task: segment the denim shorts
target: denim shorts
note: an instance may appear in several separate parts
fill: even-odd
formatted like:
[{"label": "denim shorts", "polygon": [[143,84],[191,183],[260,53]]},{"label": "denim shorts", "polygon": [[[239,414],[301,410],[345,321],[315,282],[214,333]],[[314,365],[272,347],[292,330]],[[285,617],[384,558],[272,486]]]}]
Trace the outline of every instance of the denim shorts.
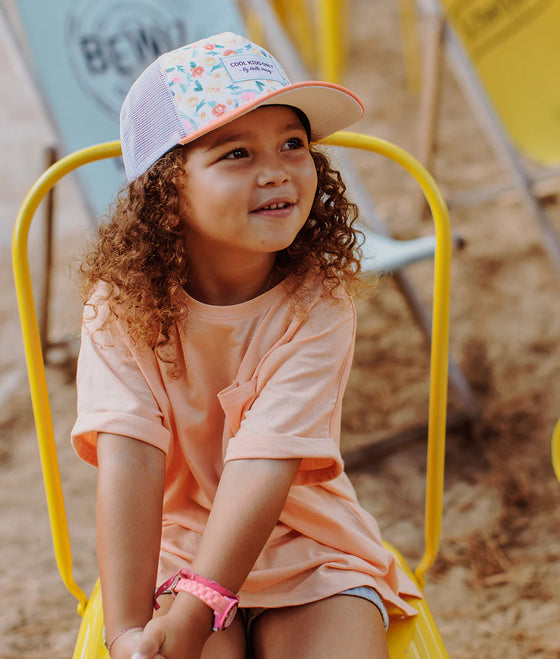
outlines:
[{"label": "denim shorts", "polygon": [[[389,623],[389,617],[385,606],[382,599],[376,590],[369,586],[359,586],[342,591],[333,596],[342,595],[347,595],[359,597],[367,600],[373,603],[378,609],[383,620],[385,630],[387,630]],[[243,617],[248,635],[250,636],[251,627],[255,620],[269,609],[257,607],[259,608],[241,608],[240,612]]]}]

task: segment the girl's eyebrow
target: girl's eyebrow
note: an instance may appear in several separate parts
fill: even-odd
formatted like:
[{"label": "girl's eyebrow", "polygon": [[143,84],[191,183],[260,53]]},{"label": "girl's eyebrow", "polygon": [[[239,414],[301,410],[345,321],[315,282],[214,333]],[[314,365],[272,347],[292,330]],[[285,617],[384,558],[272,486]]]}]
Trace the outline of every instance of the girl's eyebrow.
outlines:
[{"label": "girl's eyebrow", "polygon": [[[259,131],[244,131],[246,132],[231,134],[223,134],[218,136],[212,141],[208,145],[204,151],[208,152],[214,149],[222,147],[230,143],[234,143],[243,140],[252,141],[259,135]],[[284,126],[283,132],[289,132],[293,130],[300,130],[305,132],[305,129],[299,121],[293,121]]]},{"label": "girl's eyebrow", "polygon": [[243,139],[249,139],[250,141],[252,135],[248,133],[241,133],[237,134],[227,134],[216,137],[213,141],[209,143],[205,150],[208,151],[221,147],[225,145],[233,142],[237,142]]}]

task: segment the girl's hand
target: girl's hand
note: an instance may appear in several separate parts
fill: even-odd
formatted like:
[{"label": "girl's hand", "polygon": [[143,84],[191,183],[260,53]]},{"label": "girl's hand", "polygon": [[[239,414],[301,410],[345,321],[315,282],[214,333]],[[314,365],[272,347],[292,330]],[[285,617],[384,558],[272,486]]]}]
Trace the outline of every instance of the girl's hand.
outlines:
[{"label": "girl's hand", "polygon": [[112,643],[110,656],[111,655],[112,659],[130,659],[137,647],[143,632],[141,628],[133,628],[123,634]]},{"label": "girl's hand", "polygon": [[136,650],[130,659],[200,659],[204,645],[212,632],[212,624],[213,614],[209,607],[193,596],[187,593],[179,593],[169,611],[163,615],[153,618],[146,626],[136,646]]}]

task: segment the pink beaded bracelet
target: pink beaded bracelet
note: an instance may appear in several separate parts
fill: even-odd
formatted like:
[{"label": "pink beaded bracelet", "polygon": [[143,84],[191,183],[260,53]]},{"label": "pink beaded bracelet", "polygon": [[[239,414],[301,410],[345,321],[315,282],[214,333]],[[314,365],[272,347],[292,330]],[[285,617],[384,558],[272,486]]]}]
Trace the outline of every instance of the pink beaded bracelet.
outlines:
[{"label": "pink beaded bracelet", "polygon": [[117,640],[122,636],[130,631],[143,631],[144,627],[140,626],[132,626],[121,631],[116,635],[106,647],[106,648],[110,654],[111,650],[111,649]]}]

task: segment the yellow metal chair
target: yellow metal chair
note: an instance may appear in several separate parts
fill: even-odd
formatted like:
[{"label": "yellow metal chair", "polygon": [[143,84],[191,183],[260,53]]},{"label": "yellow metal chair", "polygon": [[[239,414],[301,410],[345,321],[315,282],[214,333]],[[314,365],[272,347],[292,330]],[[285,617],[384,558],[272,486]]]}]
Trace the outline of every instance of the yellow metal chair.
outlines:
[{"label": "yellow metal chair", "polygon": [[[13,240],[13,254],[14,272],[31,393],[56,561],[63,583],[78,602],[78,613],[82,616],[73,659],[109,659],[102,643],[103,620],[99,582],[95,586],[89,599],[74,580],[70,542],[60,477],[42,352],[31,281],[27,246],[30,224],[43,197],[65,175],[87,163],[120,155],[120,143],[116,141],[90,147],[68,155],[55,163],[34,184],[23,203],[16,221]],[[418,585],[423,589],[425,574],[436,558],[440,540],[444,469],[448,353],[448,323],[451,238],[447,208],[436,184],[424,168],[408,154],[398,147],[380,139],[355,133],[341,132],[325,140],[326,144],[367,150],[381,154],[397,162],[415,178],[423,191],[433,216],[437,241],[435,253],[428,440],[427,445],[427,475],[425,517],[425,552],[419,564],[412,572],[399,553],[391,547],[401,566]],[[426,602],[412,599],[410,603],[418,609],[418,615],[407,620],[392,620],[388,634],[391,658],[423,657],[428,658],[449,657]]]}]

